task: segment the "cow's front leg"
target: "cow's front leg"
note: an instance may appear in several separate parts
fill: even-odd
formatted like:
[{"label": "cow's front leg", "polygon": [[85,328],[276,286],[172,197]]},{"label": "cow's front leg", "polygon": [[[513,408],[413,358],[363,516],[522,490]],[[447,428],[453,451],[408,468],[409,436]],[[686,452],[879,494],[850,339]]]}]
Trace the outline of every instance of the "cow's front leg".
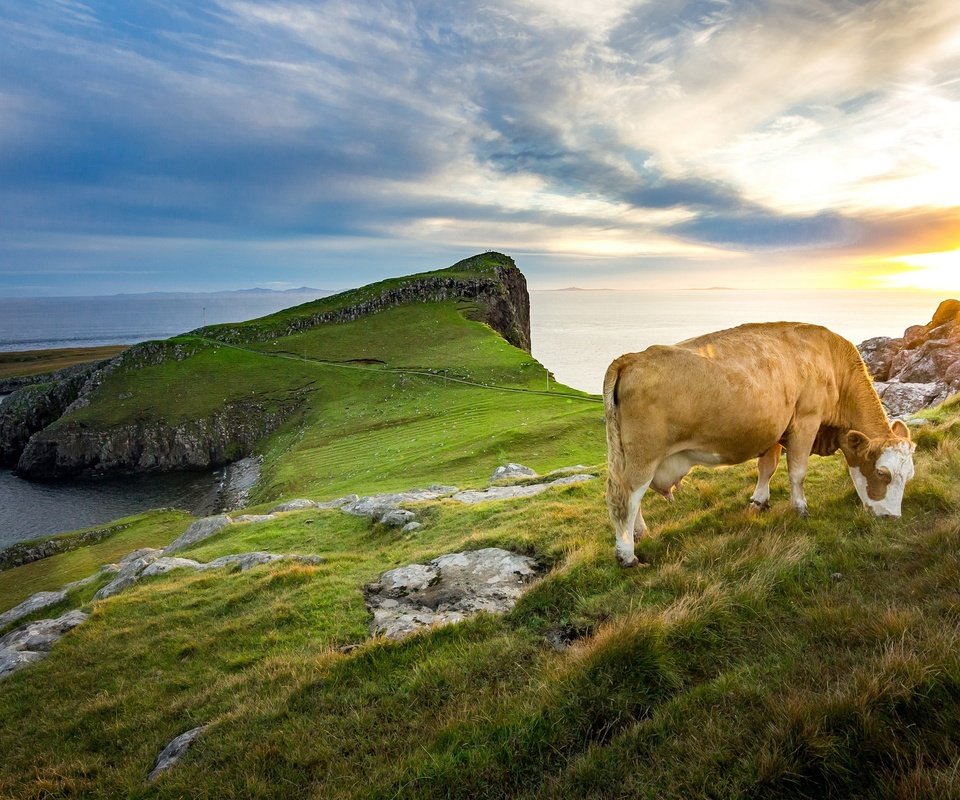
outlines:
[{"label": "cow's front leg", "polygon": [[758,482],[754,493],[751,498],[751,507],[757,510],[765,510],[769,508],[770,492],[770,481],[778,466],[783,448],[781,444],[777,443],[761,455],[758,461]]},{"label": "cow's front leg", "polygon": [[794,508],[803,518],[809,516],[808,508],[803,485],[807,472],[809,458],[819,425],[815,422],[812,426],[808,425],[799,426],[789,434],[786,445],[788,469],[791,492],[791,501]]}]

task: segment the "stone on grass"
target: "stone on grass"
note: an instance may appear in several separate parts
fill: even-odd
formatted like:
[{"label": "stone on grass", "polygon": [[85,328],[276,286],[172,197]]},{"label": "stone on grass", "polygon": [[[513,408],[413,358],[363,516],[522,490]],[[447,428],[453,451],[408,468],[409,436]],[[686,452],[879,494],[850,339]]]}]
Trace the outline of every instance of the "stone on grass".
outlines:
[{"label": "stone on grass", "polygon": [[529,497],[537,495],[552,487],[576,484],[594,479],[594,475],[580,474],[574,474],[547,482],[517,486],[497,486],[482,490],[470,490],[459,492],[453,495],[452,499],[459,502],[470,505],[491,500],[500,500]]},{"label": "stone on grass", "polygon": [[402,532],[412,532],[417,530],[422,527],[422,523],[415,520],[407,523],[402,527]]},{"label": "stone on grass", "polygon": [[90,615],[78,610],[72,610],[56,618],[40,620],[25,625],[0,638],[0,678],[9,675],[27,665],[43,658],[63,635],[86,620]]},{"label": "stone on grass", "polygon": [[[150,549],[150,550],[135,551],[120,560],[121,567],[112,581],[100,589],[94,596],[94,600],[106,599],[128,588],[138,581],[141,574],[146,567],[159,559],[163,551]],[[129,558],[138,553],[143,553],[138,558]]]},{"label": "stone on grass", "polygon": [[233,554],[220,557],[200,566],[201,569],[216,569],[228,566],[235,567],[241,571],[245,571],[255,566],[275,561],[284,559],[285,555],[256,551],[242,554]]},{"label": "stone on grass", "polygon": [[489,483],[519,478],[536,477],[538,473],[534,470],[521,464],[513,463],[507,463],[496,468],[490,476]]},{"label": "stone on grass", "polygon": [[403,509],[393,509],[383,514],[379,521],[384,526],[393,528],[402,527],[408,523],[413,521],[415,516],[411,511]]},{"label": "stone on grass", "polygon": [[17,671],[30,664],[42,659],[45,655],[44,653],[29,651],[19,651],[4,647],[0,647],[0,679]]},{"label": "stone on grass", "polygon": [[365,587],[365,601],[373,616],[370,628],[372,635],[382,635],[391,639],[400,639],[425,627],[456,622],[478,612],[503,613],[511,609],[528,584],[537,577],[541,569],[535,559],[498,548],[485,548],[480,550],[449,554],[437,558],[426,564],[412,564],[384,572],[378,581]]},{"label": "stone on grass", "polygon": [[61,602],[66,599],[67,593],[64,589],[57,591],[43,591],[34,594],[16,606],[0,615],[0,627],[4,627],[34,612]]},{"label": "stone on grass", "polygon": [[271,508],[269,512],[271,514],[317,508],[319,504],[312,500],[300,498],[284,502]]},{"label": "stone on grass", "polygon": [[232,518],[233,523],[237,524],[252,523],[258,523],[275,519],[274,514],[258,514],[260,515],[242,514],[244,515],[239,515]]},{"label": "stone on grass", "polygon": [[358,500],[359,496],[355,494],[351,494],[328,501],[319,502],[315,505],[319,509],[339,509],[346,505],[354,502]]},{"label": "stone on grass", "polygon": [[405,492],[381,494],[361,497],[342,506],[341,510],[349,514],[366,517],[377,520],[387,513],[405,503],[430,501],[449,496],[458,491],[457,487],[452,486],[434,485],[426,488],[410,490]]},{"label": "stone on grass", "polygon": [[200,569],[203,565],[194,560],[190,559],[175,557],[161,557],[143,569],[139,577],[146,577],[164,574],[174,569],[185,568]]},{"label": "stone on grass", "polygon": [[177,764],[189,748],[205,729],[207,725],[202,725],[185,732],[173,739],[158,756],[155,766],[148,776],[148,781],[153,782],[164,772]]},{"label": "stone on grass", "polygon": [[204,540],[212,536],[224,527],[231,524],[231,519],[225,514],[211,516],[198,520],[188,527],[186,531],[163,550],[164,554],[172,553]]}]

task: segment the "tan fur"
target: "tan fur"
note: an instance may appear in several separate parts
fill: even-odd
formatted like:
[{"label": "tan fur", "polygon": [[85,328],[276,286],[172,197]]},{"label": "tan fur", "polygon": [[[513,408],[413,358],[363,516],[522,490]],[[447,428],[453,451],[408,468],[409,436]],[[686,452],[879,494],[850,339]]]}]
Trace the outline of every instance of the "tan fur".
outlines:
[{"label": "tan fur", "polygon": [[[604,386],[608,444],[608,506],[615,525],[632,524],[624,519],[629,495],[650,481],[653,489],[666,495],[693,464],[735,464],[765,455],[775,469],[779,443],[785,446],[796,508],[805,514],[802,486],[809,454],[828,455],[842,449],[849,459],[848,432],[860,431],[874,448],[900,437],[892,431],[859,353],[851,343],[823,327],[798,323],[747,324],[692,339],[670,346],[655,346],[617,358],[607,370]],[[860,459],[865,470],[872,469],[867,459]]]}]

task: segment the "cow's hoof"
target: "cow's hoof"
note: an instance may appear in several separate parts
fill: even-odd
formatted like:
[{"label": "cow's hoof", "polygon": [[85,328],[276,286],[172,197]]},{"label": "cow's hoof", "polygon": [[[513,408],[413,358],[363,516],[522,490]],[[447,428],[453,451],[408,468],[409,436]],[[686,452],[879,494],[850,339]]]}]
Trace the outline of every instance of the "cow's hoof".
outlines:
[{"label": "cow's hoof", "polygon": [[768,501],[761,502],[753,500],[751,500],[747,510],[754,512],[764,512],[770,510],[770,505]]},{"label": "cow's hoof", "polygon": [[618,556],[618,560],[622,568],[627,568],[636,567],[639,563],[639,559],[635,555],[628,558]]},{"label": "cow's hoof", "polygon": [[808,519],[810,515],[808,509],[804,507],[805,508],[796,509],[798,516],[803,519]]}]

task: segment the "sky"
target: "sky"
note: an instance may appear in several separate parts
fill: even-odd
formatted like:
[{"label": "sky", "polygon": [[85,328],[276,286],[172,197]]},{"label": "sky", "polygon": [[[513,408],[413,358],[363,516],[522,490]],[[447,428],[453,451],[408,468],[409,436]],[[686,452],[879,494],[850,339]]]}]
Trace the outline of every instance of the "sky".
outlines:
[{"label": "sky", "polygon": [[496,249],[514,257],[533,287],[687,288],[712,286],[960,289],[960,8],[956,0],[490,0],[483,2],[168,0],[0,0],[0,296],[64,295],[163,290],[219,290],[254,286],[344,288],[392,275],[446,266],[473,253]]}]

